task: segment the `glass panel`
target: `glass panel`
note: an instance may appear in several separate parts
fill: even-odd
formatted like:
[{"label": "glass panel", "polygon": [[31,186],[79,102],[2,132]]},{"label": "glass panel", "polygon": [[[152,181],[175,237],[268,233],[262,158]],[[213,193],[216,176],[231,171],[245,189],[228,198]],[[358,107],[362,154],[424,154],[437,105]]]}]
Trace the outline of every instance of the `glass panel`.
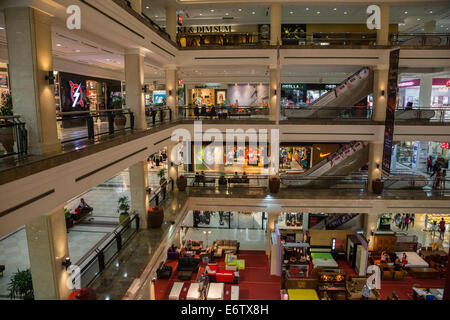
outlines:
[{"label": "glass panel", "polygon": [[105,265],[110,261],[117,252],[117,244],[116,239],[115,237],[113,242],[112,240],[104,249],[104,259]]},{"label": "glass panel", "polygon": [[81,278],[81,287],[84,288],[88,286],[100,271],[99,266],[98,259],[96,258],[92,260],[91,261],[84,271],[82,271]]}]

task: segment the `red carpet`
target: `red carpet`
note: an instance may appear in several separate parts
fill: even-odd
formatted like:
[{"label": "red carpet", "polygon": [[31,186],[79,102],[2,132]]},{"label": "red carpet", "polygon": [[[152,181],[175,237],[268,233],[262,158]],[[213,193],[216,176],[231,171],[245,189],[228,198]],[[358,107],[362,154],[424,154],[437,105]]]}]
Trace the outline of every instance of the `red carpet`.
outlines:
[{"label": "red carpet", "polygon": [[[269,263],[264,251],[241,251],[238,255],[238,259],[244,259],[246,264],[246,270],[239,271],[240,277],[238,285],[240,289],[240,300],[280,300],[280,295],[281,277],[270,276]],[[176,269],[178,261],[174,260],[167,260],[166,265],[172,266],[173,272],[170,279],[158,279],[155,286],[156,300],[168,300],[170,292],[174,282],[184,282],[177,279],[177,273]],[[189,282],[195,282],[199,277],[206,266],[201,264],[199,271]],[[222,259],[216,259],[212,262],[219,264],[223,269],[225,266],[224,256]],[[225,284],[225,291],[231,291],[231,285]],[[226,300],[230,298],[228,294],[224,295]]]}]

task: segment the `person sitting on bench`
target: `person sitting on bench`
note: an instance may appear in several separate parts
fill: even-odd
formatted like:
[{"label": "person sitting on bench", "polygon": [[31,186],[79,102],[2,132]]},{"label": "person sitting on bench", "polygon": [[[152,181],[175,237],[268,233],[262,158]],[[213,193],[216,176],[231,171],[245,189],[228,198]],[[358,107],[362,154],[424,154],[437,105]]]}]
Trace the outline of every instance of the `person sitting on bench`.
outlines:
[{"label": "person sitting on bench", "polygon": [[80,203],[78,207],[81,211],[91,211],[94,209],[88,205],[85,201],[84,198],[81,198]]}]

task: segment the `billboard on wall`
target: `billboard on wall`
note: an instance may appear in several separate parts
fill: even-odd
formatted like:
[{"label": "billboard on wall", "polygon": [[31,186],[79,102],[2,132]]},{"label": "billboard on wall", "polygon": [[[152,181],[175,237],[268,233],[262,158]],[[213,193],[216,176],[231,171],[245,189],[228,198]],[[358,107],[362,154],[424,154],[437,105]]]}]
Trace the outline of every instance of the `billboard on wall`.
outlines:
[{"label": "billboard on wall", "polygon": [[267,106],[269,102],[269,86],[266,84],[246,84],[239,84],[235,85],[228,85],[228,94],[229,100],[231,104],[235,104],[237,102],[239,106]]},{"label": "billboard on wall", "polygon": [[384,144],[384,148],[382,166],[382,172],[384,177],[386,178],[390,176],[393,146],[394,128],[395,120],[395,111],[397,103],[398,87],[398,78],[399,60],[399,56],[400,50],[399,49],[391,51],[390,56],[390,64],[388,77],[387,90],[387,99],[386,118],[385,125]]}]

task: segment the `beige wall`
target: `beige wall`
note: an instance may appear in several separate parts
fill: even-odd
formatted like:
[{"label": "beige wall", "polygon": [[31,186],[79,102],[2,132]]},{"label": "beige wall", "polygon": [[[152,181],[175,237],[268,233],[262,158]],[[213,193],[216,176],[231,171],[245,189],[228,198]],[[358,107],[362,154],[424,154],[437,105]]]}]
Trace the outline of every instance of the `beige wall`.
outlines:
[{"label": "beige wall", "polygon": [[311,237],[311,241],[310,242],[311,246],[331,246],[331,242],[333,238],[340,239],[344,241],[344,248],[346,248],[347,235],[351,235],[356,233],[355,232],[350,230],[309,230],[309,233]]},{"label": "beige wall", "polygon": [[[376,33],[377,29],[369,30],[365,24],[306,24],[306,33],[317,32],[337,32],[335,33],[344,32],[351,32],[372,33]],[[391,24],[389,28],[389,32],[392,33],[398,32],[398,24]]]}]

